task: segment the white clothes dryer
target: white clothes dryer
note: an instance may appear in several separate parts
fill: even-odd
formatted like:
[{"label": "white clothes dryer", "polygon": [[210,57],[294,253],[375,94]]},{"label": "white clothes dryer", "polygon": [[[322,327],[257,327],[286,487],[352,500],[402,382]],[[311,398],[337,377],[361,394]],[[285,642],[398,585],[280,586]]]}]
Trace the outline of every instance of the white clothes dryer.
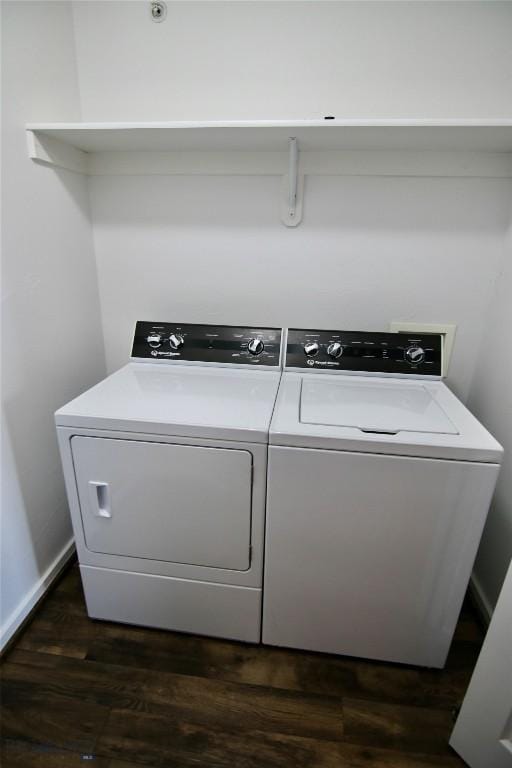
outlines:
[{"label": "white clothes dryer", "polygon": [[444,665],[469,578],[499,470],[503,449],[440,379],[442,367],[442,337],[292,329],[287,334],[286,365],[270,430],[263,625],[263,643],[434,667]]},{"label": "white clothes dryer", "polygon": [[260,642],[263,550],[268,433],[281,373],[281,331],[276,329],[137,322],[131,362],[56,412],[56,424],[88,613],[90,617],[250,641]]}]

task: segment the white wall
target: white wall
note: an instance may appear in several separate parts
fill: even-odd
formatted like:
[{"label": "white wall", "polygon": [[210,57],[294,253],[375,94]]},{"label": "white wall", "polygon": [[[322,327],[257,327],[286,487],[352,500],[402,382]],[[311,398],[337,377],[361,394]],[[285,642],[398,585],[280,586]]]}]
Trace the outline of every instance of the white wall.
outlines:
[{"label": "white wall", "polygon": [[168,18],[158,25],[149,18],[149,2],[74,2],[80,83],[84,118],[90,120],[227,119],[345,117],[509,117],[512,111],[512,91],[510,87],[512,4],[504,2],[267,2],[168,2]]},{"label": "white wall", "polygon": [[457,341],[449,380],[460,395],[466,397],[476,361],[482,321],[504,253],[504,236],[511,200],[511,186],[508,180],[308,177],[304,222],[295,230],[285,229],[278,219],[279,179],[274,177],[95,177],[90,180],[95,239],[108,366],[111,371],[127,361],[135,319],[174,319],[192,322],[229,322],[387,330],[390,319],[458,323]]},{"label": "white wall", "polygon": [[[505,448],[504,460],[493,503],[481,544],[475,568],[474,578],[476,586],[489,611],[495,604],[512,555],[512,351],[510,336],[512,329],[512,223],[508,239],[508,254],[497,280],[496,290],[486,322],[482,348],[482,363],[477,369],[470,392],[469,406]],[[489,366],[485,361],[493,361]]]},{"label": "white wall", "polygon": [[[91,179],[91,198],[108,363],[111,370],[127,359],[134,320],[142,316],[232,322],[261,322],[387,329],[390,319],[456,322],[459,327],[450,380],[462,397],[467,394],[475,362],[482,320],[501,261],[511,182],[471,179],[307,178],[304,222],[293,232],[278,223],[279,178],[197,177],[105,177]],[[87,120],[134,120],[316,117],[328,114],[353,117],[498,117],[512,114],[512,95],[508,74],[512,69],[512,4],[479,2],[170,2],[164,23],[152,23],[147,2],[73,2],[83,117]]]},{"label": "white wall", "polygon": [[2,186],[3,208],[2,257],[2,341],[3,351],[2,390],[2,520],[0,645],[6,641],[25,616],[69,550],[71,534],[53,422],[53,411],[104,374],[104,359],[87,190],[84,178],[68,172],[57,172],[34,164],[27,155],[23,123],[33,120],[80,120],[71,10],[68,2],[3,2],[2,7]]}]

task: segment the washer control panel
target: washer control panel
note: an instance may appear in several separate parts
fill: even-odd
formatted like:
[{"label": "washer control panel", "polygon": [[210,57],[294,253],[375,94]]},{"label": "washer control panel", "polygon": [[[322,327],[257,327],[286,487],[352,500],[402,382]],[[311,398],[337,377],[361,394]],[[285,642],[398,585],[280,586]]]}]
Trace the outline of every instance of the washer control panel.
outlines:
[{"label": "washer control panel", "polygon": [[288,329],[286,356],[286,368],[302,368],[312,370],[344,371],[380,374],[399,374],[441,376],[442,368],[442,336],[437,334],[422,334]]},{"label": "washer control panel", "polygon": [[216,364],[248,365],[256,367],[267,366],[280,367],[281,340],[282,330],[276,328],[187,324],[179,323],[165,323],[137,321],[132,350],[132,358],[156,361],[183,361]]}]

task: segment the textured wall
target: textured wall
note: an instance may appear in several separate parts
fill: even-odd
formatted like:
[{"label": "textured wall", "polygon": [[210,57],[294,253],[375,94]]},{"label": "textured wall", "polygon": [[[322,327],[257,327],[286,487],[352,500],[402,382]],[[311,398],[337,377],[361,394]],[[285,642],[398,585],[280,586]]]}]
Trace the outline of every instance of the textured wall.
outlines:
[{"label": "textured wall", "polygon": [[512,4],[501,2],[321,2],[168,2],[168,18],[158,25],[149,20],[149,4],[145,2],[74,2],[79,73],[84,120],[238,119],[314,118],[328,114],[344,117],[488,118],[512,115],[512,91],[510,87]]},{"label": "textured wall", "polygon": [[503,465],[494,499],[482,540],[475,568],[475,582],[488,608],[492,608],[495,604],[512,555],[512,385],[512,347],[510,336],[512,325],[512,225],[508,239],[508,254],[496,283],[496,290],[490,311],[486,319],[482,351],[486,350],[484,360],[493,362],[489,365],[483,364],[477,368],[470,392],[469,405],[475,413],[502,444],[505,450]]},{"label": "textured wall", "polygon": [[2,7],[2,187],[3,224],[2,237],[2,340],[3,352],[2,385],[2,522],[0,646],[10,635],[36,600],[70,543],[71,529],[53,423],[53,410],[99,379],[104,371],[104,357],[86,181],[79,175],[38,166],[28,159],[24,127],[26,121],[79,119],[79,104],[70,5],[65,2],[3,2]]}]

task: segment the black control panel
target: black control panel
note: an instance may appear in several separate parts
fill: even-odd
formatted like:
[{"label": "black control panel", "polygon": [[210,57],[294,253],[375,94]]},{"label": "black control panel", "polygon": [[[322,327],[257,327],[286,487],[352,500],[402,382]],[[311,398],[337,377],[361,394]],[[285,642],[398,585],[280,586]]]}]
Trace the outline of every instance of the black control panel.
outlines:
[{"label": "black control panel", "polygon": [[137,321],[131,357],[156,361],[184,361],[221,364],[232,364],[257,366],[280,366],[281,329],[274,328],[227,326]]},{"label": "black control panel", "polygon": [[418,375],[418,374],[440,376],[442,372],[442,336],[435,334],[390,333],[289,329],[288,334],[285,367],[323,370]]}]

